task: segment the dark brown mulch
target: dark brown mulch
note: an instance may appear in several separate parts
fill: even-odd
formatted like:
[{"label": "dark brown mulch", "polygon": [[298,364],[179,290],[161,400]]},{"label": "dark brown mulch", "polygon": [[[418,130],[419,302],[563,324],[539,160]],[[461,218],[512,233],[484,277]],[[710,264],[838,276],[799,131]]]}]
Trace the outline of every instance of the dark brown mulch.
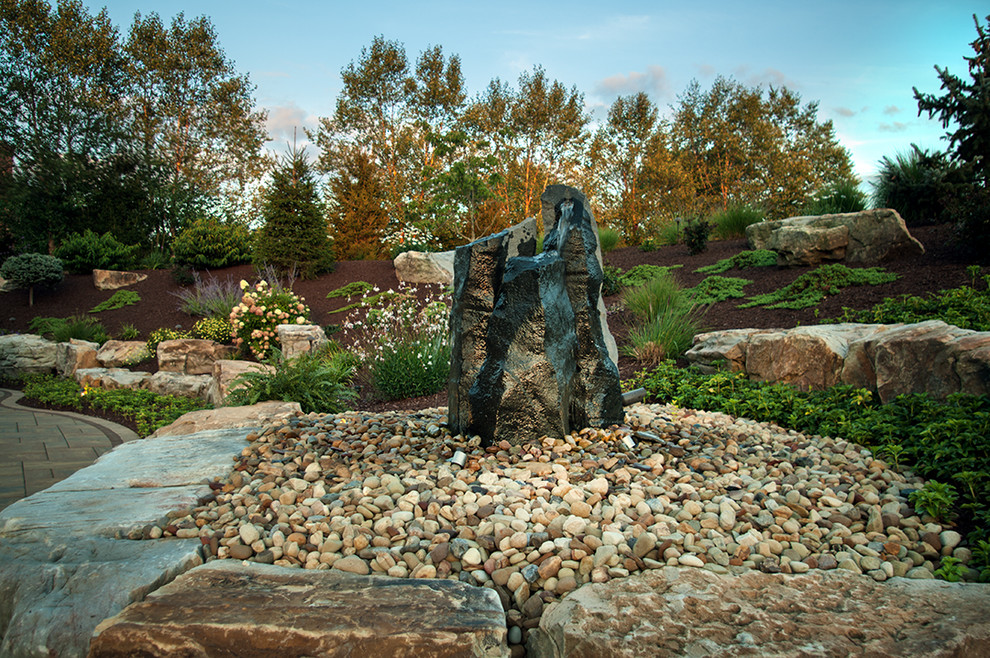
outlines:
[{"label": "dark brown mulch", "polygon": [[[951,226],[934,226],[913,228],[911,233],[923,243],[927,252],[921,256],[901,258],[882,263],[885,268],[900,275],[900,279],[888,284],[847,288],[819,304],[817,317],[814,310],[770,310],[760,307],[740,309],[733,300],[714,305],[704,317],[705,329],[792,327],[812,324],[841,315],[843,307],[866,309],[887,298],[907,294],[925,294],[970,283],[965,261],[955,257],[949,246]],[[87,314],[90,309],[111,296],[113,292],[96,290],[89,275],[70,275],[54,290],[35,290],[35,307],[28,307],[26,291],[16,291],[3,295],[4,310],[0,311],[0,329],[4,332],[25,332],[34,316],[64,317]],[[153,330],[162,327],[190,329],[197,318],[180,311],[177,293],[181,290],[169,270],[147,271],[148,279],[129,288],[141,295],[140,304],[97,314],[109,333],[117,335],[125,324],[133,324],[145,339]],[[311,320],[322,325],[341,324],[346,314],[330,314],[349,303],[345,298],[326,299],[327,293],[355,281],[367,281],[384,290],[400,286],[390,261],[347,261],[338,263],[334,272],[313,280],[296,280],[294,289],[312,309]],[[626,270],[641,263],[664,265],[684,264],[674,272],[684,286],[694,286],[706,277],[693,271],[748,249],[745,240],[711,241],[706,252],[692,257],[683,245],[665,247],[649,253],[630,246],[605,254],[606,263]],[[769,268],[731,270],[723,274],[754,280],[745,290],[748,295],[762,294],[784,287],[810,268]],[[446,394],[388,402],[376,400],[365,386],[358,407],[365,410],[414,409],[446,405]],[[253,281],[256,275],[249,265],[202,273],[204,277]],[[621,311],[609,316],[610,328],[621,346],[627,337],[629,318]],[[625,378],[640,368],[638,363],[627,357],[620,358],[620,371]],[[606,305],[613,308],[620,300],[617,296],[606,298]]]}]

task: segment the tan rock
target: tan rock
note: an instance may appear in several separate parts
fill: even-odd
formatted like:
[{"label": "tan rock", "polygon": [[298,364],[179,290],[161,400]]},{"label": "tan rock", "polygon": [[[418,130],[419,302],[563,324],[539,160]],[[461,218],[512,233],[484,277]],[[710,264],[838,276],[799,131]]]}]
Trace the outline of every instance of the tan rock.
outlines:
[{"label": "tan rock", "polygon": [[990,655],[990,585],[898,580],[881,583],[849,572],[831,571],[789,576],[752,571],[736,576],[720,576],[705,570],[668,567],[619,580],[586,585],[545,609],[538,630],[531,631],[527,655],[540,657],[672,655],[765,656],[825,655],[918,656]]},{"label": "tan rock", "polygon": [[[837,255],[848,263],[873,263],[905,254],[924,254],[924,248],[908,231],[903,220],[894,209],[876,209],[852,213],[795,217],[774,221],[761,222],[748,226],[745,232],[751,249],[778,249],[779,262],[783,264],[812,264],[826,260],[836,260]],[[847,235],[845,246],[840,246],[842,235]],[[844,249],[844,256],[838,255]]]},{"label": "tan rock", "polygon": [[56,364],[56,343],[32,334],[13,334],[0,337],[0,377],[13,377],[26,373],[47,373],[52,372]]},{"label": "tan rock", "polygon": [[95,357],[100,365],[109,368],[115,368],[135,364],[149,357],[146,343],[141,341],[129,341],[109,340],[100,347]]},{"label": "tan rock", "polygon": [[136,284],[147,279],[147,274],[134,272],[105,270],[93,269],[93,281],[96,288],[102,290],[114,290]]},{"label": "tan rock", "polygon": [[336,571],[300,571],[265,565],[220,561],[191,570],[97,626],[89,651],[89,657],[201,655],[278,656],[479,656],[495,658],[509,656],[504,615],[495,591],[448,580],[404,580],[347,574]]},{"label": "tan rock", "polygon": [[122,389],[140,389],[146,387],[146,383],[151,375],[145,372],[135,372],[121,368],[90,368],[76,370],[75,379],[80,385],[111,390]]},{"label": "tan rock", "polygon": [[160,371],[151,375],[146,382],[146,388],[158,394],[207,399],[206,395],[213,380],[211,375],[184,375],[179,373]]},{"label": "tan rock", "polygon": [[100,366],[97,356],[97,352],[100,346],[96,343],[72,338],[68,342],[58,343],[56,347],[56,371],[60,376],[73,377],[77,369],[96,368]]},{"label": "tan rock", "polygon": [[206,399],[215,406],[222,406],[234,380],[244,373],[252,371],[275,371],[272,366],[249,361],[222,359],[213,362],[212,380],[206,393]]},{"label": "tan rock", "polygon": [[235,354],[236,348],[218,343],[214,341],[198,339],[179,339],[159,342],[157,350],[157,356],[160,370],[183,373],[188,375],[213,374],[213,363],[222,359],[227,359]]},{"label": "tan rock", "polygon": [[329,342],[323,329],[317,325],[281,324],[276,329],[284,358],[290,359],[303,354],[310,353]]},{"label": "tan rock", "polygon": [[190,434],[206,430],[221,429],[240,427],[255,427],[277,422],[283,422],[302,413],[298,402],[268,401],[254,405],[239,407],[226,407],[210,410],[204,410],[187,413],[171,424],[156,431],[150,437],[163,436],[176,436]]},{"label": "tan rock", "polygon": [[393,261],[397,279],[404,282],[449,285],[453,282],[454,260],[454,251],[438,252],[428,252],[409,251],[399,254]]}]

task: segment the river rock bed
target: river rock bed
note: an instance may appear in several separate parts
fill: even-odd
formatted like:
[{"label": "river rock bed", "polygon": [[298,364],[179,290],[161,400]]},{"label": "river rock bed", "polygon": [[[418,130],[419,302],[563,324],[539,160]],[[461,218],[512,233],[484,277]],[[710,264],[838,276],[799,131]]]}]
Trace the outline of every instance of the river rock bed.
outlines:
[{"label": "river rock bed", "polygon": [[932,578],[942,556],[952,555],[967,564],[971,555],[958,534],[914,513],[907,496],[924,482],[896,471],[861,446],[721,414],[660,405],[637,404],[626,408],[626,425],[605,430],[585,429],[558,440],[543,438],[515,446],[505,443],[483,449],[478,438],[447,435],[444,407],[416,412],[309,414],[252,434],[228,477],[209,483],[214,497],[195,509],[176,510],[161,524],[148,526],[130,538],[199,537],[209,558],[249,560],[291,567],[418,578],[449,578],[496,589],[504,604],[513,645],[524,641],[527,630],[538,625],[544,606],[588,582],[602,582],[665,566],[695,567],[723,574],[755,569],[770,573],[804,573],[814,569],[846,569],[882,581],[892,577]]}]

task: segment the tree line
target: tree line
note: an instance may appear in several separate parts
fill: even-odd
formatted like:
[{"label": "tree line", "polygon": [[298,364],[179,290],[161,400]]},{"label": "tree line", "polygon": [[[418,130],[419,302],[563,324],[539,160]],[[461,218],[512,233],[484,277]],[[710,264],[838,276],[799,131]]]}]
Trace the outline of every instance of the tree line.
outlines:
[{"label": "tree line", "polygon": [[[600,223],[617,229],[634,245],[676,219],[698,217],[735,205],[759,207],[772,219],[794,214],[818,191],[854,180],[849,154],[838,142],[831,122],[818,120],[818,108],[785,87],[751,87],[721,76],[707,89],[694,80],[666,113],[644,93],[616,98],[602,121],[594,122],[579,90],[552,79],[539,65],[521,74],[513,85],[496,77],[479,94],[468,93],[458,57],[434,45],[410,60],[402,44],[379,36],[340,72],[343,85],[333,111],[308,135],[316,147],[312,164],[322,181],[320,203],[339,258],[382,257],[398,242],[424,248],[450,247],[504,228],[538,212],[540,195],[547,184],[565,182],[586,190]],[[0,223],[26,248],[52,248],[67,235],[87,228],[114,233],[121,240],[167,250],[182,228],[203,215],[251,223],[260,216],[256,202],[275,169],[297,171],[301,165],[297,152],[278,165],[264,151],[266,114],[255,106],[253,85],[222,52],[215,29],[205,16],[188,21],[181,13],[167,24],[156,14],[136,15],[125,36],[112,25],[105,10],[90,16],[79,0],[0,0],[0,142],[9,158],[0,188]]]}]

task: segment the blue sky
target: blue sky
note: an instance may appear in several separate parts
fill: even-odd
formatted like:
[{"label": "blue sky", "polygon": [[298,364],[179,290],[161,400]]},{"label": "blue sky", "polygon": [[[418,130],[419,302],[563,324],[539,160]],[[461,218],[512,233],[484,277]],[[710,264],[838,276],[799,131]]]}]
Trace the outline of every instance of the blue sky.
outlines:
[{"label": "blue sky", "polygon": [[600,119],[616,96],[645,90],[665,112],[693,78],[707,88],[717,75],[730,76],[745,84],[784,85],[800,94],[804,102],[819,102],[819,120],[833,120],[840,142],[851,151],[857,175],[869,179],[880,157],[907,150],[912,142],[927,148],[946,148],[940,123],[918,115],[912,85],[927,93],[939,90],[934,64],[965,76],[964,60],[976,35],[972,14],[985,21],[986,6],[972,1],[939,0],[926,2],[896,0],[750,2],[584,1],[561,2],[379,1],[182,0],[161,2],[148,0],[84,0],[94,13],[104,6],[125,36],[136,12],[157,12],[167,24],[180,11],[190,18],[206,14],[216,27],[222,49],[256,86],[256,102],[268,110],[273,149],[292,139],[292,127],[314,127],[317,117],[330,115],[341,86],[339,72],[379,35],[403,43],[411,63],[425,49],[436,44],[461,57],[469,95],[480,93],[495,76],[513,85],[520,73],[542,64],[550,78],[583,91],[588,109]]}]

